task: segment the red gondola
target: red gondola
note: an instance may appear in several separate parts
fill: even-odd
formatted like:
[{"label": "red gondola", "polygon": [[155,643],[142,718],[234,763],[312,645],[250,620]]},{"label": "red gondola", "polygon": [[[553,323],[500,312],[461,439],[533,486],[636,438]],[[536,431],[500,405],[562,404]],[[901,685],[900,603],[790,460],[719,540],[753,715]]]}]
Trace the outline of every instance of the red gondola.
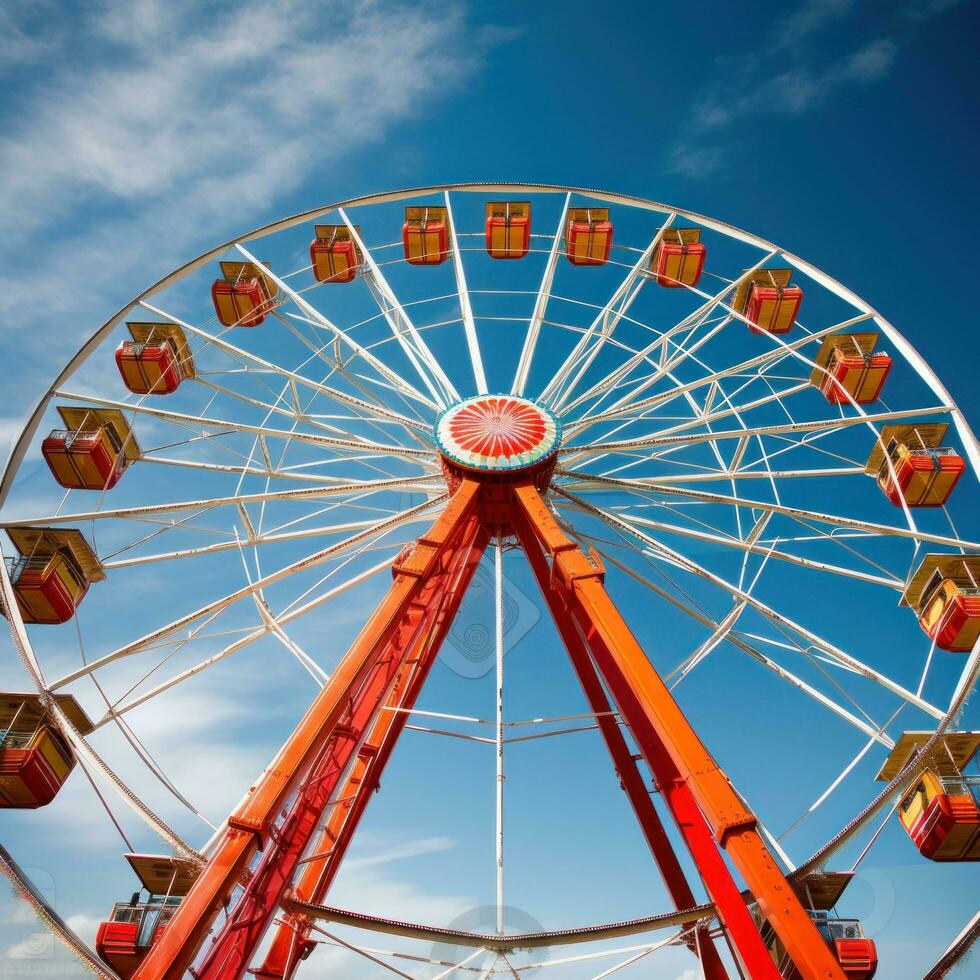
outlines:
[{"label": "red gondola", "polygon": [[443,263],[449,256],[448,227],[448,215],[446,207],[406,207],[405,212],[405,221],[403,227],[403,239],[404,255],[407,262],[414,265],[437,265]]},{"label": "red gondola", "polygon": [[211,291],[213,304],[220,323],[228,327],[253,327],[261,325],[272,306],[276,293],[275,284],[266,276],[263,268],[253,263],[220,262],[223,277],[214,281]]},{"label": "red gondola", "polygon": [[183,380],[194,375],[193,361],[183,330],[175,324],[163,323],[143,323],[129,322],[127,326],[132,337],[132,341],[123,341],[116,350],[115,359],[125,386],[133,393],[160,395],[175,392]]},{"label": "red gondola", "polygon": [[668,288],[681,288],[685,286],[696,286],[701,277],[706,257],[706,246],[700,242],[700,228],[672,228],[665,231],[651,258],[651,269],[659,285]]},{"label": "red gondola", "polygon": [[609,219],[609,208],[604,208],[569,209],[565,232],[565,251],[568,261],[575,265],[584,266],[603,265],[608,261],[613,240],[613,225]]},{"label": "red gondola", "polygon": [[68,489],[108,490],[116,485],[130,462],[139,457],[140,451],[130,427],[120,411],[59,406],[58,410],[65,428],[53,430],[42,442],[42,454],[57,482]]},{"label": "red gondola", "polygon": [[[927,766],[908,788],[899,803],[898,814],[905,831],[921,854],[932,861],[943,862],[980,861],[980,775],[966,775],[965,770],[976,758],[980,743],[980,732],[952,732],[944,734],[927,759]],[[905,732],[901,737],[879,773],[878,780],[889,782],[933,735],[928,732]]]},{"label": "red gondola", "polygon": [[314,278],[321,283],[346,283],[354,280],[362,260],[361,253],[347,225],[316,225],[315,230],[315,237],[310,246],[310,256]]},{"label": "red gondola", "polygon": [[70,620],[93,582],[101,581],[105,577],[101,565],[79,531],[72,529],[57,529],[16,527],[8,529],[8,533],[20,557],[6,559],[7,569],[22,618],[26,623],[47,624],[61,624]]},{"label": "red gondola", "polygon": [[109,920],[100,923],[96,939],[96,949],[100,957],[110,966],[122,980],[129,980],[140,967],[153,945],[159,940],[198,875],[197,869],[191,862],[178,858],[165,856],[126,854],[127,859],[140,880],[142,890],[133,894],[130,901],[114,904]]},{"label": "red gondola", "polygon": [[[37,694],[3,693],[0,697],[0,809],[34,809],[45,806],[53,800],[76,764],[74,754]],[[76,700],[71,695],[55,695],[56,701],[73,726],[84,736],[94,727]]]},{"label": "red gondola", "polygon": [[528,254],[530,243],[530,220],[531,206],[529,202],[488,202],[486,206],[486,250],[491,257],[497,259],[519,259]]}]

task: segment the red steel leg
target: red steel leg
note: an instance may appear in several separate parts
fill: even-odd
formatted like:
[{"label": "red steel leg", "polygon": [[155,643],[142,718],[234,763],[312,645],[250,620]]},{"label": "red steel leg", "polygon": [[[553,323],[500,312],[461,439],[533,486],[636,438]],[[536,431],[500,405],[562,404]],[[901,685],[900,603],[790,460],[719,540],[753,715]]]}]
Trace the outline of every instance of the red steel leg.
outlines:
[{"label": "red steel leg", "polygon": [[[845,980],[840,965],[814,925],[758,833],[756,821],[694,731],[605,591],[601,567],[564,535],[538,491],[531,484],[515,487],[516,506],[552,559],[550,579],[561,592],[619,710],[636,738],[643,756],[660,781],[664,755],[671,760],[677,777],[663,785],[669,801],[677,786],[686,787],[703,818],[707,820],[717,844],[729,854],[798,969],[807,977]],[[708,875],[712,854],[699,846],[693,854],[742,966],[750,978],[777,976],[770,957],[764,965],[759,950],[762,945],[758,929],[747,927],[744,916],[720,887],[723,877],[732,880],[724,866]],[[709,851],[721,858],[713,844]]]},{"label": "red steel leg", "polygon": [[[383,771],[408,718],[405,710],[382,710],[377,716],[347,776],[336,793],[337,802],[290,895],[301,901],[319,903],[323,901],[338,871],[372,794],[378,788]],[[417,639],[406,664],[396,680],[386,704],[386,708],[407,709],[413,707],[439,651],[487,544],[488,535],[481,526],[472,536],[472,543],[461,547],[450,585],[432,628]],[[306,917],[288,915],[277,928],[271,945],[261,966],[251,972],[263,980],[289,980],[317,944],[309,940],[310,922]]]},{"label": "red steel leg", "polygon": [[[279,836],[276,824],[283,805],[324,752],[342,719],[389,649],[391,639],[413,619],[412,607],[434,575],[444,578],[455,549],[474,512],[479,486],[465,480],[426,536],[419,538],[412,553],[393,567],[394,581],[390,590],[274,760],[249,793],[245,801],[228,822],[228,826],[207,865],[135,975],[138,980],[178,980],[188,971],[220,908],[230,900],[233,889],[241,882],[257,849],[272,846]],[[307,823],[310,836],[315,832],[316,821]]]},{"label": "red steel leg", "polygon": [[[610,716],[610,704],[581,636],[570,618],[568,609],[551,580],[549,567],[536,538],[519,515],[515,514],[515,530],[546,601],[604,739],[618,775],[676,908],[681,909],[694,907],[697,901],[688,883],[632,754],[616,719]],[[728,975],[711,938],[703,933],[700,944],[700,957],[705,977],[709,980],[727,980]],[[696,945],[693,938],[687,943],[696,952]]]}]

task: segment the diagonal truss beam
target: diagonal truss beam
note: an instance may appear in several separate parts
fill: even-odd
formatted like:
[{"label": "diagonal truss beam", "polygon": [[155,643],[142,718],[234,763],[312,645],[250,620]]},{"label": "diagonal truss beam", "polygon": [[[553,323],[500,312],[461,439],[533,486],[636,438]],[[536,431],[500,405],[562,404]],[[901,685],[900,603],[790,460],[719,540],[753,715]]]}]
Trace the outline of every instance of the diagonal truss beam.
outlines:
[{"label": "diagonal truss beam", "polygon": [[[449,562],[476,510],[477,486],[467,481],[458,490],[428,533],[418,541],[410,555],[394,566],[392,587],[276,757],[242,801],[217,842],[210,859],[166,929],[134,976],[138,980],[177,980],[185,975],[211,928],[214,919],[244,875],[258,850],[285,846],[301,853],[297,837],[286,836],[275,826],[282,806],[299,787],[296,804],[303,810],[297,816],[309,841],[328,798],[319,793],[330,770],[330,749],[337,734],[351,731],[350,709],[395,660],[403,663],[406,617],[418,627],[418,606],[424,590],[444,579]],[[222,975],[241,977],[249,964],[246,957],[239,968]],[[394,677],[378,685],[383,699]],[[230,955],[237,948],[234,944],[224,947]],[[316,778],[303,780],[312,771]]]},{"label": "diagonal truss beam", "polygon": [[[698,810],[709,825],[716,845],[727,853],[744,878],[763,916],[768,920],[803,975],[843,980],[842,969],[815,927],[759,834],[758,822],[699,739],[604,589],[602,567],[565,536],[534,486],[521,485],[515,491],[518,511],[552,560],[550,580],[564,599],[607,687],[674,810],[681,831],[695,823]],[[733,902],[729,889],[736,887],[728,870],[710,862],[720,851],[687,840],[745,974],[756,979],[779,976],[742,899]]]},{"label": "diagonal truss beam", "polygon": [[[549,566],[540,546],[525,523],[517,521],[515,525],[521,544],[565,646],[602,735],[619,778],[676,909],[691,908],[697,903],[649,793],[596,672],[585,644],[569,617],[567,608],[552,584]],[[706,980],[725,980],[727,974],[713,942],[705,935],[699,955]],[[685,927],[691,928],[696,923],[686,922]],[[688,943],[694,951],[693,937]]]},{"label": "diagonal truss beam", "polygon": [[[343,781],[335,792],[328,817],[309,855],[301,861],[302,873],[286,897],[293,902],[322,903],[339,869],[371,797],[378,788],[384,769],[436,658],[488,542],[488,534],[478,527],[459,548],[442,605],[429,628],[416,634],[414,645],[408,649],[404,666],[395,681],[383,710],[377,713],[370,730],[355,753],[350,742],[352,760]],[[254,975],[265,980],[290,980],[315,945],[310,936],[312,921],[307,915],[287,913],[287,918],[278,925],[262,965],[254,970]]]},{"label": "diagonal truss beam", "polygon": [[[376,668],[350,702],[286,816],[271,839],[240,897],[195,971],[198,980],[222,980],[242,976],[284,896],[318,824],[347,769],[354,760],[353,777],[363,782],[360,766],[369,762],[373,747],[365,737],[375,734],[371,723],[397,725],[398,716],[380,710],[387,699],[406,687],[414,674],[428,672],[460,602],[466,585],[475,569],[486,543],[485,531],[472,513],[462,528],[460,541],[448,548],[433,573],[420,580],[421,585],[379,659]],[[341,788],[329,823],[345,814],[339,802],[347,795]]]},{"label": "diagonal truss beam", "polygon": [[[419,691],[490,536],[478,483],[465,478],[430,531],[395,561],[393,585],[270,766],[256,782],[213,843],[207,865],[135,975],[135,980],[177,980],[191,967],[221,908],[242,888],[194,975],[204,980],[241,979],[280,905],[289,917],[275,937],[260,978],[290,978],[310,939],[310,915],[322,900]],[[695,948],[706,977],[721,980],[727,976],[716,951],[690,914],[695,902],[604,691],[608,689],[695,861],[742,971],[756,980],[775,980],[778,976],[751,913],[723,858],[725,851],[748,883],[751,893],[803,974],[842,980],[841,970],[758,834],[757,821],[705,749],[604,591],[601,566],[565,537],[537,490],[531,484],[515,486],[504,512],[532,564],[628,794],[684,922],[694,928]],[[331,803],[334,807],[318,836],[320,822]],[[293,877],[305,866],[297,886],[290,891]]]}]

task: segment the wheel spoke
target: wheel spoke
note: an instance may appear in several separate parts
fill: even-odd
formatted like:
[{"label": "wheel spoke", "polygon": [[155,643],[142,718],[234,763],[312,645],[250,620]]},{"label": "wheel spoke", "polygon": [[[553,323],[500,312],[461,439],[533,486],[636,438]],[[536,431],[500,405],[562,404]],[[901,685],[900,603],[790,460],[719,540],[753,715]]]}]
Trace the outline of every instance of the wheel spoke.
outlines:
[{"label": "wheel spoke", "polygon": [[876,682],[894,694],[935,718],[943,718],[943,712],[890,679],[786,616],[780,614],[767,605],[736,586],[658,540],[654,539],[621,517],[593,506],[566,491],[558,489],[558,493],[577,504],[586,512],[602,520],[611,527],[624,531],[650,547],[657,555],[661,555],[682,568],[711,582],[726,591],[735,598],[745,601],[765,617],[773,622],[787,627],[816,646],[838,663]]},{"label": "wheel spoke", "polygon": [[566,194],[559,220],[535,302],[511,390],[512,394],[523,395],[527,383],[541,328],[545,315],[565,231],[565,223],[571,194]]},{"label": "wheel spoke", "polygon": [[457,237],[450,196],[447,190],[444,195],[448,219],[451,252],[466,340],[477,393],[486,394],[488,390],[476,327],[471,304],[462,257]]},{"label": "wheel spoke", "polygon": [[580,490],[609,490],[615,488],[657,493],[664,495],[752,509],[810,521],[861,530],[880,535],[893,536],[955,547],[980,551],[980,544],[953,537],[866,521],[753,499],[743,498],[673,486],[662,485],[656,480],[620,480],[608,477],[594,477],[589,474],[571,471],[562,471],[562,475],[576,479]]},{"label": "wheel spoke", "polygon": [[403,306],[399,301],[360,235],[343,210],[339,209],[338,214],[347,226],[352,238],[361,252],[367,268],[364,278],[394,336],[430,392],[437,405],[442,408],[460,399],[459,394],[435,358]]},{"label": "wheel spoke", "polygon": [[87,676],[107,664],[138,653],[148,645],[174,633],[203,616],[222,611],[243,598],[249,597],[259,590],[297,573],[313,567],[379,533],[393,529],[422,517],[425,512],[447,498],[443,496],[408,509],[386,520],[377,522],[368,528],[289,565],[225,596],[213,601],[134,641],[63,677],[50,687],[53,692],[82,677]]},{"label": "wheel spoke", "polygon": [[[648,269],[652,255],[676,215],[671,212],[650,243],[644,250],[620,284],[538,398],[541,402],[549,404],[554,411],[559,412],[622,318],[627,312],[647,280],[644,274]],[[574,369],[576,374],[562,391],[563,385]],[[588,348],[598,330],[599,338]]]}]

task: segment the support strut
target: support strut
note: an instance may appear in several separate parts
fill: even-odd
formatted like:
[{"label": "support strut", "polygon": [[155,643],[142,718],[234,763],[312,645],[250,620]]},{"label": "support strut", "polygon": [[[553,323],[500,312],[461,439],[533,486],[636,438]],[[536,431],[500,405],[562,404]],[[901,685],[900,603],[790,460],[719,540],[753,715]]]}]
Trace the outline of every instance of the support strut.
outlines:
[{"label": "support strut", "polygon": [[[395,582],[290,737],[231,818],[209,862],[135,975],[136,980],[177,980],[187,973],[220,908],[230,900],[233,891],[242,881],[257,850],[277,849],[283,839],[276,822],[284,803],[319,762],[330,766],[324,755],[343,720],[371,678],[384,673],[378,669],[400,629],[403,657],[410,624],[412,635],[419,626],[418,598],[435,580],[445,581],[456,549],[468,525],[472,526],[479,486],[464,480],[428,534],[419,539],[411,553],[392,566]],[[316,831],[318,819],[310,819],[318,807],[321,815],[330,795],[320,791],[327,769],[303,785],[303,829],[288,841],[287,851],[297,859]],[[245,943],[229,940],[220,954],[209,950],[208,963],[214,962],[214,976],[241,976],[249,961],[238,969],[237,961],[245,956]],[[263,902],[257,892],[247,890],[244,900]],[[274,915],[275,905],[261,909],[263,916]],[[394,675],[379,687],[383,698]],[[344,771],[333,767],[336,783]],[[289,882],[285,876],[276,874],[284,888]],[[239,900],[232,915],[235,919],[243,900]],[[347,739],[351,749],[360,739]]]},{"label": "support strut", "polygon": [[[474,525],[475,531],[467,533],[457,554],[448,589],[432,628],[417,635],[405,668],[397,677],[383,710],[378,713],[345,778],[336,792],[336,800],[321,834],[303,864],[303,871],[286,898],[299,902],[315,904],[322,903],[342,863],[372,794],[378,789],[385,766],[408,719],[407,710],[414,706],[488,542],[488,534],[482,526]],[[289,980],[317,944],[310,940],[311,922],[308,917],[288,913],[277,927],[263,964],[251,972],[264,980]]]},{"label": "support strut", "polygon": [[[177,980],[189,971],[202,980],[240,980],[279,908],[287,909],[257,976],[266,980],[289,980],[313,947],[310,921],[302,910],[322,904],[400,734],[455,615],[491,535],[515,532],[538,580],[629,799],[677,909],[694,908],[695,899],[618,722],[610,714],[610,697],[628,728],[699,871],[743,976],[758,980],[776,980],[779,974],[721,852],[726,851],[799,971],[808,978],[843,980],[841,969],[759,835],[755,819],[695,733],[604,589],[602,563],[565,536],[541,496],[546,480],[511,483],[453,477],[450,501],[430,531],[394,562],[392,586],[288,740],[231,818],[204,870],[135,975],[135,980]],[[694,949],[708,980],[728,980],[717,949],[702,929]],[[220,909],[232,902],[234,906],[195,970],[190,970]]]},{"label": "support strut", "polygon": [[[538,541],[520,513],[515,513],[514,528],[544,597],[601,732],[619,778],[676,909],[693,908],[697,903],[625,738],[617,720],[611,714],[609,702],[582,638],[570,617],[563,599],[552,585],[549,566]],[[697,945],[693,933],[687,944],[696,953],[699,946],[705,980],[727,980],[727,973],[711,938],[705,931]],[[693,922],[684,924],[690,929],[698,925]]]},{"label": "support strut", "polygon": [[686,838],[744,972],[748,977],[779,977],[741,898],[736,901],[731,893],[736,887],[713,842],[726,851],[745,880],[762,913],[782,941],[795,965],[805,977],[845,980],[841,968],[758,833],[757,822],[694,731],[603,587],[604,571],[596,556],[588,556],[564,534],[537,489],[531,483],[515,486],[516,510],[551,559],[549,582],[560,592],[600,673],[682,829],[697,829],[699,816],[706,821],[715,841]]}]

